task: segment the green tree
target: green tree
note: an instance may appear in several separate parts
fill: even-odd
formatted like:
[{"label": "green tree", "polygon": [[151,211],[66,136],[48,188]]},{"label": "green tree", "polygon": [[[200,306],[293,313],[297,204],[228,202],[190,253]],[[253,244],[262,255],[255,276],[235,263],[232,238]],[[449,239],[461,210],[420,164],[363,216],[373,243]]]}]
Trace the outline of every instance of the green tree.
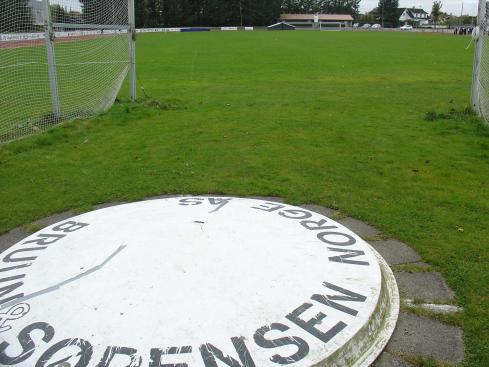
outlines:
[{"label": "green tree", "polygon": [[323,0],[284,0],[282,4],[282,11],[289,13],[303,13],[301,14],[310,13],[316,13],[321,11],[322,5],[325,1]]},{"label": "green tree", "polygon": [[137,28],[141,28],[148,27],[147,21],[149,12],[148,11],[147,0],[136,0],[135,3],[135,18],[136,26]]},{"label": "green tree", "polygon": [[124,3],[119,0],[103,0],[105,1],[97,0],[79,0],[82,6],[83,21],[88,24],[119,24],[127,22],[127,16],[123,20],[119,8]]},{"label": "green tree", "polygon": [[367,13],[358,16],[358,21],[363,24],[368,23],[370,24],[375,23],[378,18],[373,14],[371,13]]},{"label": "green tree", "polygon": [[398,11],[399,4],[399,0],[379,0],[377,11],[377,15],[381,22],[383,26],[388,27],[397,27],[399,24],[399,19],[400,15]]},{"label": "green tree", "polygon": [[29,32],[34,30],[35,28],[31,9],[28,4],[28,0],[0,0],[0,32],[3,33]]},{"label": "green tree", "polygon": [[360,0],[284,0],[282,3],[282,11],[288,13],[304,13],[308,14],[315,13],[338,14],[349,14],[355,17],[358,17]]},{"label": "green tree", "polygon": [[[281,0],[136,0],[135,4],[136,10],[136,23],[138,27],[146,27],[163,26],[167,27],[186,26],[224,26],[228,25],[232,26],[245,25],[251,25],[255,26],[268,25],[275,21],[279,18],[283,1]],[[315,3],[315,0],[307,0],[310,5]],[[83,0],[85,2],[94,0]]]},{"label": "green tree", "polygon": [[356,18],[359,16],[359,8],[360,0],[326,0],[321,2],[320,3],[320,7],[319,12],[323,13],[336,14],[349,14]]},{"label": "green tree", "polygon": [[275,22],[280,16],[281,10],[282,0],[241,0],[242,13],[244,25],[254,26],[269,25]]},{"label": "green tree", "polygon": [[435,29],[440,18],[442,13],[441,10],[443,5],[441,1],[434,1],[433,3],[431,15],[434,23],[434,24]]},{"label": "green tree", "polygon": [[57,23],[71,23],[69,14],[61,5],[57,4],[52,4],[54,5],[50,5],[50,18],[52,22]]}]

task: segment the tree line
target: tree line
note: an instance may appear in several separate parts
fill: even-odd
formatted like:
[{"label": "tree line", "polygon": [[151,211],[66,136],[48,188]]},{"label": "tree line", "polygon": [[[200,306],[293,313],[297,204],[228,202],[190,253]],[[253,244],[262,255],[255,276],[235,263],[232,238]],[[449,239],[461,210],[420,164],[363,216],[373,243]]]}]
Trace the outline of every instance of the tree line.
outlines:
[{"label": "tree line", "polygon": [[[350,14],[356,19],[367,21],[380,21],[386,26],[396,27],[399,23],[399,0],[380,0],[376,9],[359,19],[359,6],[360,0],[135,0],[136,26],[141,28],[146,27],[208,26],[262,26],[271,24],[279,19],[281,13],[310,13]],[[81,4],[81,11],[71,11],[58,4],[51,5],[51,17],[54,22],[63,22],[104,24],[111,23],[110,14],[114,14],[114,3],[125,1],[79,0]],[[28,0],[0,0],[0,14],[5,15],[0,23],[0,32],[5,33],[35,30],[32,20],[32,15]],[[433,20],[438,23],[441,13],[442,3],[436,0],[433,5],[432,14]],[[114,23],[120,22],[114,19]]]},{"label": "tree line", "polygon": [[231,25],[235,26],[242,25],[268,25],[279,17],[281,10],[281,0],[136,0],[136,27],[148,27],[163,26],[167,27],[182,26],[224,26]]},{"label": "tree line", "polygon": [[34,27],[32,19],[31,9],[28,6],[28,0],[0,0],[0,33],[6,33],[13,32],[11,33],[33,31]]},{"label": "tree line", "polygon": [[[272,24],[279,19],[281,13],[330,13],[358,15],[360,0],[135,0],[136,22],[137,27],[211,26],[264,26]],[[104,24],[109,20],[114,5],[114,1],[88,0],[79,0],[81,4],[81,15],[77,10],[71,11],[59,4],[51,4],[51,15],[55,22],[63,19],[67,21]],[[10,16],[8,21],[0,20],[0,32],[33,30],[32,13],[29,4],[29,0],[0,0],[0,14]]]},{"label": "tree line", "polygon": [[329,13],[350,14],[356,17],[359,12],[359,6],[360,0],[136,0],[136,17],[137,27],[150,27],[163,26],[167,27],[180,26],[263,26],[272,24],[279,18],[281,13]]}]

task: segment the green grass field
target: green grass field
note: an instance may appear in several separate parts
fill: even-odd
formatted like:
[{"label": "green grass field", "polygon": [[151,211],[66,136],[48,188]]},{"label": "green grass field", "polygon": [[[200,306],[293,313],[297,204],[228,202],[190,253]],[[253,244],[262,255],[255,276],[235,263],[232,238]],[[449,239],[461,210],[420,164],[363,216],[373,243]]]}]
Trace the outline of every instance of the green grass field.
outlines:
[{"label": "green grass field", "polygon": [[[44,134],[0,147],[0,233],[42,217],[69,209],[88,210],[96,203],[131,200],[164,193],[192,194],[221,193],[228,195],[274,195],[283,197],[290,203],[315,203],[340,209],[342,213],[367,221],[388,235],[411,244],[425,260],[441,271],[457,295],[457,302],[466,309],[462,315],[447,320],[463,326],[466,339],[466,366],[489,366],[489,130],[465,110],[469,100],[473,50],[465,50],[470,38],[424,34],[324,32],[298,32],[273,32],[178,34],[149,34],[139,37],[137,57],[139,86],[144,86],[148,98],[138,104],[118,103],[108,113],[96,118],[68,124]],[[126,84],[119,99],[128,99]]]}]

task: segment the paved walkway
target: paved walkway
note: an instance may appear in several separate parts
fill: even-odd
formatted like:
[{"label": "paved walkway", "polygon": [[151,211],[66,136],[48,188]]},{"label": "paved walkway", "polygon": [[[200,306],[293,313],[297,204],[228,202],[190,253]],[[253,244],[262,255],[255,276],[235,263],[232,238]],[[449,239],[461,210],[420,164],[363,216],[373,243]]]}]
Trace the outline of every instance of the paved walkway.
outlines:
[{"label": "paved walkway", "polygon": [[[454,306],[454,293],[447,285],[440,273],[433,271],[429,265],[422,262],[420,256],[406,244],[394,239],[386,238],[375,228],[354,218],[344,217],[334,210],[315,205],[302,205],[303,208],[319,213],[337,221],[357,234],[373,246],[384,258],[391,267],[396,278],[401,296],[401,311],[396,329],[388,345],[375,363],[373,367],[413,367],[422,366],[425,361],[436,361],[444,363],[461,363],[464,356],[463,336],[461,328],[442,323],[438,320],[437,315],[448,312],[457,312],[461,310]],[[5,234],[0,236],[0,253],[32,233],[45,227],[77,215],[72,212],[64,212],[37,221],[27,226],[15,229]],[[258,199],[282,202],[281,198],[255,197]],[[122,203],[110,203],[94,207],[96,209],[116,205]],[[150,199],[164,198],[170,196],[162,196]]]}]

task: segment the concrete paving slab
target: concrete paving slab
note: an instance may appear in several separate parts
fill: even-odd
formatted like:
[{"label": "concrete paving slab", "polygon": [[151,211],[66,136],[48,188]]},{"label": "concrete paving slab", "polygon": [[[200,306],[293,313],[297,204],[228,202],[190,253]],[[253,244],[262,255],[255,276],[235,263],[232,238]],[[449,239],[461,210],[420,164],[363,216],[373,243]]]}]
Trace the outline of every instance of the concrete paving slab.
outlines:
[{"label": "concrete paving slab", "polygon": [[55,214],[51,216],[43,218],[32,223],[33,225],[38,226],[41,228],[43,228],[51,225],[65,220],[73,217],[77,215],[76,213],[70,211],[66,211],[66,212]]},{"label": "concrete paving slab", "polygon": [[300,205],[300,207],[310,211],[318,213],[327,217],[331,217],[338,212],[332,209],[317,205],[309,204],[303,204],[305,205]]},{"label": "concrete paving slab", "polygon": [[153,200],[164,199],[176,197],[183,197],[182,195],[174,194],[166,194],[162,195],[159,195],[146,198],[143,200]]},{"label": "concrete paving slab", "polygon": [[414,367],[414,366],[408,363],[403,360],[396,357],[389,353],[384,351],[374,363],[371,367]]},{"label": "concrete paving slab", "polygon": [[436,272],[418,272],[414,273],[402,272],[396,272],[394,273],[401,295],[405,298],[416,300],[422,300],[430,302],[442,301],[446,301],[454,299],[455,295],[453,291],[448,286],[440,273]]},{"label": "concrete paving slab", "polygon": [[30,235],[30,233],[24,229],[20,228],[16,228],[2,235],[0,235],[0,253],[1,253],[9,248],[14,244],[21,241],[22,240]]},{"label": "concrete paving slab", "polygon": [[408,246],[402,242],[392,239],[376,241],[368,241],[380,254],[386,260],[389,265],[396,265],[410,263],[414,263],[420,261],[421,257],[412,249]]},{"label": "concrete paving slab", "polygon": [[93,210],[97,210],[106,208],[121,205],[128,203],[126,202],[112,202],[110,203],[98,204],[93,206]]},{"label": "concrete paving slab", "polygon": [[361,221],[351,217],[347,217],[336,221],[343,225],[358,235],[363,238],[369,238],[378,236],[381,233],[377,229]]},{"label": "concrete paving slab", "polygon": [[401,312],[398,321],[397,327],[389,343],[386,348],[386,352],[397,352],[426,357],[432,357],[442,361],[453,363],[459,363],[463,361],[464,353],[462,330],[458,327],[447,325],[432,319]]},{"label": "concrete paving slab", "polygon": [[267,196],[250,196],[247,198],[254,199],[267,201],[274,202],[283,203],[284,201],[283,199],[279,197]]}]

